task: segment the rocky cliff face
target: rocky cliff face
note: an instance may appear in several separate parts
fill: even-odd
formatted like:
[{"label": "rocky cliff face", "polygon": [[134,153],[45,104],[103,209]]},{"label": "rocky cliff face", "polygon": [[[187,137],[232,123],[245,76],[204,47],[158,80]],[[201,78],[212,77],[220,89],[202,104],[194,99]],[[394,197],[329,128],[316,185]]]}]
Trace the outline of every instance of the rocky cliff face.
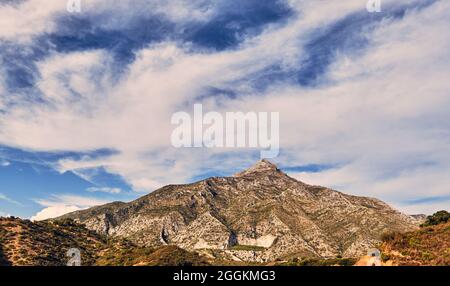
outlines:
[{"label": "rocky cliff face", "polygon": [[142,246],[176,245],[187,250],[209,251],[228,259],[250,261],[269,261],[291,257],[358,257],[379,242],[383,233],[393,231],[403,232],[413,230],[417,228],[412,218],[402,214],[377,199],[347,195],[327,188],[307,185],[288,176],[268,161],[262,160],[251,168],[232,177],[212,178],[188,185],[169,185],[130,203],[114,203],[68,214],[63,218],[71,218],[86,225],[89,229],[114,237],[124,237]]}]

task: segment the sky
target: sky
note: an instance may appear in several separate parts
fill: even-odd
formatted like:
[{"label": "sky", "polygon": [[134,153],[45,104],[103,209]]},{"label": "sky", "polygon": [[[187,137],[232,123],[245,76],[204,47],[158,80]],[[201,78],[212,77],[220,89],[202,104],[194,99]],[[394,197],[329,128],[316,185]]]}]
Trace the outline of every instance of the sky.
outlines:
[{"label": "sky", "polygon": [[349,194],[379,198],[407,214],[430,213],[443,209],[450,210],[450,35],[450,2],[442,0],[383,0],[381,13],[368,13],[365,0],[267,0],[215,0],[125,0],[119,1],[81,0],[81,13],[71,13],[66,8],[67,0],[0,0],[0,216],[11,215],[35,219],[54,217],[68,212],[114,201],[129,201],[149,193],[167,184],[189,183],[212,176],[229,176],[254,164],[259,158],[259,150],[245,149],[174,148],[171,143],[171,115],[179,111],[192,111],[194,104],[203,104],[205,111],[280,112],[280,155],[271,160],[291,176],[307,183],[330,187]]}]

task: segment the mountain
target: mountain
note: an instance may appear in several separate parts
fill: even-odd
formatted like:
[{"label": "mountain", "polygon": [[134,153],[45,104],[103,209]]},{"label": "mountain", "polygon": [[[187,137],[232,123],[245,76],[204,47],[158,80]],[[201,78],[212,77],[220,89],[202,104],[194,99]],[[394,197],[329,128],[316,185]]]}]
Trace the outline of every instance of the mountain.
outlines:
[{"label": "mountain", "polygon": [[410,215],[410,217],[412,217],[417,225],[420,225],[424,223],[427,219],[427,215],[423,214],[417,214],[413,215]]},{"label": "mountain", "polygon": [[262,160],[252,167],[231,177],[215,177],[191,184],[166,186],[150,194],[129,203],[116,202],[65,215],[57,219],[68,218],[83,224],[89,229],[109,237],[124,238],[140,246],[154,247],[168,245],[175,245],[183,249],[200,252],[211,257],[227,260],[263,262],[287,259],[298,257],[304,258],[357,257],[366,253],[368,249],[379,243],[383,233],[395,231],[402,232],[416,230],[417,226],[414,219],[393,209],[385,203],[377,199],[347,195],[325,187],[307,185],[288,176],[267,160]]},{"label": "mountain", "polygon": [[77,224],[69,220],[34,222],[17,218],[0,218],[0,266],[66,266],[71,257],[67,257],[67,250],[74,248],[80,250],[81,265],[86,266],[191,266],[209,265],[206,259],[195,253],[189,252],[174,246],[164,246],[156,248],[140,247],[124,239],[110,239],[87,229],[82,225]]}]

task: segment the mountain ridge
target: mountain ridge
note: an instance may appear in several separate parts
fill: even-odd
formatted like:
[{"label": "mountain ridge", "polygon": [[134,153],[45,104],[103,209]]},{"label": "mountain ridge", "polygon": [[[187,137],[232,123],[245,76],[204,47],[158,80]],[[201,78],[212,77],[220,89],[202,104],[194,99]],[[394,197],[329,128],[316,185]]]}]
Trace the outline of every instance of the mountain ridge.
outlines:
[{"label": "mountain ridge", "polygon": [[393,231],[404,232],[418,228],[412,218],[397,211],[378,199],[348,195],[325,187],[309,185],[290,177],[269,161],[263,159],[248,169],[229,177],[214,177],[190,184],[182,185],[168,185],[129,203],[116,202],[64,215],[60,218],[70,218],[99,233],[114,237],[122,237],[130,240],[138,245],[149,246],[174,245],[187,250],[202,251],[221,258],[230,260],[263,262],[295,256],[316,258],[337,257],[355,257],[359,256],[378,243],[383,233]]}]

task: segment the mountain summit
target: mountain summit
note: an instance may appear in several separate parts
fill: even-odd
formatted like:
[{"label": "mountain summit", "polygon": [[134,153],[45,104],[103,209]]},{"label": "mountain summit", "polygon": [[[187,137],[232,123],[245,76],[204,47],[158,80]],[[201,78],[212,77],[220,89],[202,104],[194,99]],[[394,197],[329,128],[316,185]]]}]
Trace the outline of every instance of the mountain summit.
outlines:
[{"label": "mountain summit", "polygon": [[250,175],[255,175],[265,173],[273,173],[280,172],[280,171],[276,165],[265,159],[262,160],[258,162],[248,169],[242,172],[238,173],[233,176],[238,177],[242,177]]},{"label": "mountain summit", "polygon": [[192,250],[225,260],[250,261],[271,261],[296,257],[306,257],[323,258],[340,256],[345,257],[357,257],[366,253],[368,249],[378,244],[383,233],[395,231],[402,232],[417,229],[412,218],[399,212],[377,199],[347,195],[325,187],[307,185],[292,178],[282,172],[273,164],[266,160],[262,160],[250,168],[231,177],[210,178],[196,183],[183,185],[169,185],[129,203],[113,203],[65,215],[61,218],[70,218],[82,223],[91,230],[113,237],[121,237],[143,246],[175,245],[187,250]]}]

